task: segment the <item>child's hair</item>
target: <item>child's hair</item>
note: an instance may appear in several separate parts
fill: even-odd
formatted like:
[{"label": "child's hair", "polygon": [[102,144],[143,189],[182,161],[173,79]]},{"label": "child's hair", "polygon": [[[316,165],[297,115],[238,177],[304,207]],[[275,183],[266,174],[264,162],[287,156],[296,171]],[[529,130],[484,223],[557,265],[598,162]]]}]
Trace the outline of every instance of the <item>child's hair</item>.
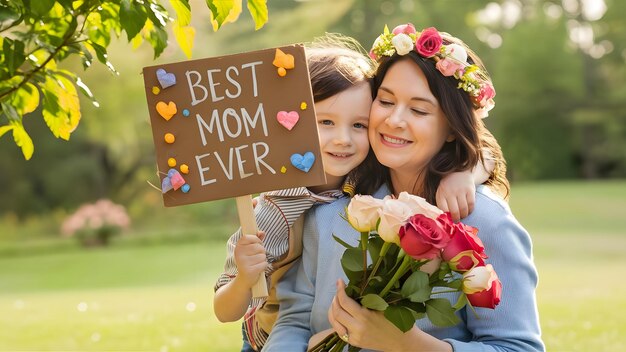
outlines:
[{"label": "child's hair", "polygon": [[[456,138],[450,142],[446,142],[442,148],[431,160],[426,171],[425,183],[422,190],[424,198],[431,202],[435,202],[435,193],[442,178],[451,173],[470,169],[483,160],[484,153],[490,156],[495,162],[495,168],[486,184],[499,193],[504,198],[508,197],[509,189],[509,184],[506,178],[506,166],[501,149],[495,138],[487,129],[482,120],[475,112],[475,108],[469,94],[459,87],[459,81],[453,76],[444,76],[435,66],[436,62],[429,58],[422,57],[414,49],[404,55],[395,54],[380,57],[378,69],[374,77],[372,87],[374,98],[388,70],[393,64],[402,60],[410,60],[418,65],[426,77],[430,90],[438,101],[452,131]],[[488,74],[479,57],[473,52],[460,40],[446,33],[440,32],[444,45],[455,43],[461,45],[466,49],[468,56],[467,63],[477,65],[483,73]],[[386,182],[390,185],[387,169]]]},{"label": "child's hair", "polygon": [[[325,36],[319,37],[309,44],[305,45],[314,102],[319,102],[336,95],[358,84],[363,83],[371,84],[371,80],[375,71],[376,63],[367,55],[365,51],[355,39],[338,34],[326,34]],[[356,194],[364,194],[372,192],[374,181],[368,176],[369,170],[378,169],[375,156],[371,148],[365,160],[347,176],[347,183],[354,187],[349,193]],[[363,175],[368,175],[367,177],[358,177]]]},{"label": "child's hair", "polygon": [[344,91],[362,82],[369,82],[375,70],[375,63],[365,53],[364,49],[352,38],[336,34],[326,34],[325,36],[316,38],[312,43],[306,45],[306,53],[309,70],[314,102],[319,102]]}]

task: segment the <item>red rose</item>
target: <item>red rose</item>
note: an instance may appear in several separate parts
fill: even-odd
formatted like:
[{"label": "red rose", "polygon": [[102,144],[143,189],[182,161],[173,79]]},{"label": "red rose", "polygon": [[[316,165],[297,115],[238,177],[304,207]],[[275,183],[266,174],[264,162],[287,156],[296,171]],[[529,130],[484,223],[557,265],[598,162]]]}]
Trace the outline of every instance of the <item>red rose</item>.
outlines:
[{"label": "red rose", "polygon": [[391,32],[395,35],[402,33],[409,35],[407,34],[412,34],[416,33],[416,30],[413,24],[409,23],[406,24],[400,25],[399,25],[395,27]]},{"label": "red rose", "polygon": [[502,285],[499,279],[496,278],[492,283],[491,288],[487,290],[471,294],[466,294],[469,301],[474,307],[478,307],[489,308],[493,309],[499,304],[501,299]]},{"label": "red rose", "polygon": [[417,260],[426,259],[432,259],[438,257],[442,247],[443,249],[450,240],[450,234],[436,221],[428,217],[421,214],[416,214],[409,218],[407,223],[400,228],[399,234],[401,247],[406,253]]},{"label": "red rose", "polygon": [[420,55],[428,58],[433,56],[438,53],[441,47],[442,43],[442,39],[438,31],[434,27],[430,27],[423,30],[420,35],[416,40],[416,50]]},{"label": "red rose", "polygon": [[[452,224],[452,237],[447,246],[443,249],[442,258],[447,261],[450,261],[460,253],[470,250],[476,252],[476,257],[486,259],[487,257],[484,251],[484,246],[477,234],[478,230],[470,226],[460,223]],[[464,269],[469,270],[470,268]]]}]

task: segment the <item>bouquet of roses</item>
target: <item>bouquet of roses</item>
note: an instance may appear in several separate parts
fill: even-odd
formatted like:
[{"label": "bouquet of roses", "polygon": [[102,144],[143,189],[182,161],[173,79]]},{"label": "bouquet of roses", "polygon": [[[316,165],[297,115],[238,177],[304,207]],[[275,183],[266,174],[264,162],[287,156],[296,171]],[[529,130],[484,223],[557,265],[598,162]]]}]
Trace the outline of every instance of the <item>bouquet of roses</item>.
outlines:
[{"label": "bouquet of roses", "polygon": [[[466,305],[493,309],[500,302],[501,284],[492,266],[483,262],[487,257],[482,243],[477,234],[479,230],[461,223],[453,223],[449,213],[445,213],[422,198],[403,192],[397,198],[387,197],[381,200],[368,196],[355,196],[346,209],[347,220],[361,235],[358,245],[354,248],[334,235],[336,240],[346,248],[341,260],[342,267],[349,280],[346,290],[347,295],[359,302],[363,306],[373,310],[382,311],[387,319],[404,332],[412,328],[416,320],[426,317],[436,326],[453,326],[460,322],[455,312]],[[332,333],[309,351],[341,351],[348,343],[340,338],[337,333]],[[457,292],[461,295],[453,306],[448,299],[438,297],[441,293]],[[357,347],[351,346],[349,351],[359,351]]]}]

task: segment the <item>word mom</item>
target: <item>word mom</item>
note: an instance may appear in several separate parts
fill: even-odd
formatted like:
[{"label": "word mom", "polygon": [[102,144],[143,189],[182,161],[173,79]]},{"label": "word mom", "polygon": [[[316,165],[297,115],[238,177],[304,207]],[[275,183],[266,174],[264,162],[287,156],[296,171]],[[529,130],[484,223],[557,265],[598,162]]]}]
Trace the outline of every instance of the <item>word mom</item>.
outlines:
[{"label": "word mom", "polygon": [[[210,141],[216,141],[215,134],[220,143],[211,143],[218,150],[195,157],[203,186],[217,182],[216,178],[205,177],[211,168],[202,163],[216,160],[225,176],[231,182],[236,174],[240,180],[256,174],[262,175],[262,167],[275,175],[276,171],[263,160],[270,152],[269,145],[263,141],[243,143],[237,146],[228,148],[218,148],[227,137],[235,140],[240,139],[247,142],[252,133],[257,127],[262,128],[263,136],[268,138],[268,132],[263,103],[259,102],[253,115],[244,107],[235,108],[229,107],[223,109],[213,108],[208,122],[199,114],[195,114],[202,145],[206,148]],[[242,94],[242,86],[237,80],[241,71],[235,66],[229,66],[220,78],[225,78],[230,84],[229,88],[217,89],[221,84],[214,75],[222,73],[220,69],[213,69],[207,70],[207,88],[202,85],[202,76],[196,71],[187,71],[186,75],[192,99],[192,105],[196,105],[206,100],[210,94],[212,103],[223,100],[227,97],[231,102],[230,106],[237,106],[236,100]],[[252,80],[253,97],[257,97],[258,93],[255,66],[262,63],[261,61],[241,65],[241,70],[250,69]],[[252,160],[253,170],[245,165],[248,160]],[[214,137],[207,139],[207,133]]]}]

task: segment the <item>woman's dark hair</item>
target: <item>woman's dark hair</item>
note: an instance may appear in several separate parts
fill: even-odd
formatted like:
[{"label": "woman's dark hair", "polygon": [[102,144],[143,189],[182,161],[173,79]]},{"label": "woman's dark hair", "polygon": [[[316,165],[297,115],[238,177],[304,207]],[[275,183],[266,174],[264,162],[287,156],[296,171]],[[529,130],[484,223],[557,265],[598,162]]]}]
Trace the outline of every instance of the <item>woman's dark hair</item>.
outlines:
[{"label": "woman's dark hair", "polygon": [[[372,90],[374,99],[388,70],[396,63],[403,60],[410,60],[418,65],[426,77],[430,90],[439,103],[451,130],[456,138],[450,142],[446,142],[438,153],[429,162],[424,179],[425,183],[419,190],[422,196],[431,203],[435,203],[435,196],[437,188],[442,178],[451,173],[470,169],[484,160],[484,153],[487,157],[495,160],[496,167],[487,183],[505,198],[508,196],[508,182],[505,175],[506,168],[500,147],[494,137],[486,128],[482,120],[475,115],[473,106],[468,93],[461,89],[457,88],[459,81],[451,76],[447,77],[443,75],[436,69],[434,60],[421,57],[413,50],[402,56],[395,54],[389,58],[384,56],[380,59],[378,69],[373,79]],[[480,66],[486,72],[477,56],[457,39],[444,34],[444,43],[448,44],[452,42],[462,45],[467,49],[469,62]],[[387,169],[385,180],[392,191],[392,187]]]}]

